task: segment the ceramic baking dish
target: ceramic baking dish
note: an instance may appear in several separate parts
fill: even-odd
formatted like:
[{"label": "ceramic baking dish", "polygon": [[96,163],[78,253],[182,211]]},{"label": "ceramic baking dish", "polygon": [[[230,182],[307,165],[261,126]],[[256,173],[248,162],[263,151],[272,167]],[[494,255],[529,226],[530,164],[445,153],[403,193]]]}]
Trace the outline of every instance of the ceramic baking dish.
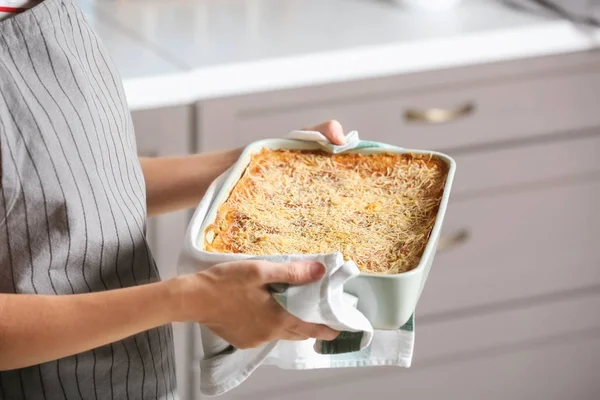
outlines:
[{"label": "ceramic baking dish", "polygon": [[[408,321],[415,310],[433,262],[456,168],[454,159],[439,152],[405,149],[380,143],[361,141],[354,149],[346,151],[350,153],[372,154],[386,152],[401,154],[410,153],[436,156],[447,164],[448,172],[437,216],[428,242],[417,267],[409,271],[397,274],[379,274],[363,272],[345,284],[344,291],[359,298],[357,307],[369,320],[375,329],[390,330],[398,329]],[[213,193],[208,193],[197,209],[189,225],[186,236],[184,250],[186,257],[198,267],[207,268],[214,264],[228,260],[239,260],[258,257],[253,255],[212,253],[204,250],[206,228],[215,221],[218,209],[224,203],[249,164],[253,154],[260,152],[263,148],[274,149],[323,149],[317,142],[286,139],[268,139],[255,142],[247,146],[234,166],[229,171],[220,188],[212,187]]]}]

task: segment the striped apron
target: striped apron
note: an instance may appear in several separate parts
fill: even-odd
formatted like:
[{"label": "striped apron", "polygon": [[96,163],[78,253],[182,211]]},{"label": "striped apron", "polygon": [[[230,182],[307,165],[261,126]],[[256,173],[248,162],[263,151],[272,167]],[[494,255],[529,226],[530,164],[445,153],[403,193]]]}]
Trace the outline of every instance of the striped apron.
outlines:
[{"label": "striped apron", "polygon": [[[135,136],[120,78],[105,50],[73,0],[45,0],[41,4],[0,22],[0,148],[1,152],[0,219],[0,293],[53,294],[64,295],[122,288],[160,280],[159,275],[145,237],[146,223],[145,183],[137,156]],[[171,326],[166,325],[90,351],[39,365],[0,373],[0,399],[177,399],[172,333]]]}]

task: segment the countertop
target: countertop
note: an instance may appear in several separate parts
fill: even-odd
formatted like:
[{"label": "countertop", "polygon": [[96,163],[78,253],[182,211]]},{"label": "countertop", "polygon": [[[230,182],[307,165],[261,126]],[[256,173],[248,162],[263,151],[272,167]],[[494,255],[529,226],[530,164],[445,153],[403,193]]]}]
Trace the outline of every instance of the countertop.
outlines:
[{"label": "countertop", "polygon": [[511,9],[498,0],[465,0],[458,8],[441,13],[411,12],[385,0],[77,0],[99,34],[121,71],[128,101],[132,110],[189,104],[199,100],[278,89],[394,75],[452,67],[579,51],[600,47],[600,29],[582,29],[567,21]]}]

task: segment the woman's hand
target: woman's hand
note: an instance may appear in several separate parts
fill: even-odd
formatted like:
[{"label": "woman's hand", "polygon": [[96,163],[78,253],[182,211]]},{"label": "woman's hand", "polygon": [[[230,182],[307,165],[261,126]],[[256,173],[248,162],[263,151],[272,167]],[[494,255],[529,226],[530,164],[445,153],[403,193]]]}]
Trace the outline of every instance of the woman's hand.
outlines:
[{"label": "woman's hand", "polygon": [[214,332],[238,349],[253,348],[274,340],[305,340],[309,338],[331,340],[338,336],[338,332],[326,326],[304,322],[285,311],[274,299],[268,290],[268,284],[277,283],[304,284],[319,280],[325,274],[325,269],[321,263],[296,263],[280,264],[263,261],[243,261],[220,264],[199,273],[177,278],[181,292],[180,314],[178,319],[182,321],[197,321]]},{"label": "woman's hand", "polygon": [[54,295],[0,294],[0,371],[22,368],[77,354],[171,322],[186,321],[200,322],[239,349],[259,346],[263,343],[278,339],[301,340],[309,338],[334,339],[339,333],[323,325],[305,323],[286,312],[274,299],[267,289],[269,283],[305,284],[320,279],[326,271],[322,265],[302,263],[278,264],[261,261],[245,261],[218,265],[199,273],[181,276],[164,281],[119,289],[81,294],[58,296]]},{"label": "woman's hand", "polygon": [[332,143],[336,145],[341,145],[345,144],[345,136],[342,125],[338,121],[334,120],[329,120],[331,121],[324,122],[314,127],[305,129],[306,130],[318,131],[322,134]]}]

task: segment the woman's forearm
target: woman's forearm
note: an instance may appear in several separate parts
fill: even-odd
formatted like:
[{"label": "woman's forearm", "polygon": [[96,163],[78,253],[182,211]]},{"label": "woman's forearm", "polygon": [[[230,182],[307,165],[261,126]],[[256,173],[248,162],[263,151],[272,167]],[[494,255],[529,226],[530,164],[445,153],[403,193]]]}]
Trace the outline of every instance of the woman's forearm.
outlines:
[{"label": "woman's forearm", "polygon": [[[160,214],[196,206],[213,180],[223,173],[236,162],[243,150],[243,148],[219,152],[178,157],[152,158],[140,158],[146,184],[147,204],[147,212],[149,216]],[[340,146],[345,143],[344,131],[339,121],[331,120],[306,129],[321,132],[329,141]]]},{"label": "woman's forearm", "polygon": [[175,285],[176,281],[167,281],[128,288],[95,293],[72,295],[46,295],[0,294],[0,370],[15,369],[49,361],[85,351],[117,341],[143,331],[172,322],[178,309],[178,294]]},{"label": "woman's forearm", "polygon": [[214,179],[215,179],[235,163],[241,153],[242,149],[236,149],[214,153],[209,153],[178,157],[140,158],[146,184],[147,204],[147,211],[149,216],[160,214],[196,206]]}]

